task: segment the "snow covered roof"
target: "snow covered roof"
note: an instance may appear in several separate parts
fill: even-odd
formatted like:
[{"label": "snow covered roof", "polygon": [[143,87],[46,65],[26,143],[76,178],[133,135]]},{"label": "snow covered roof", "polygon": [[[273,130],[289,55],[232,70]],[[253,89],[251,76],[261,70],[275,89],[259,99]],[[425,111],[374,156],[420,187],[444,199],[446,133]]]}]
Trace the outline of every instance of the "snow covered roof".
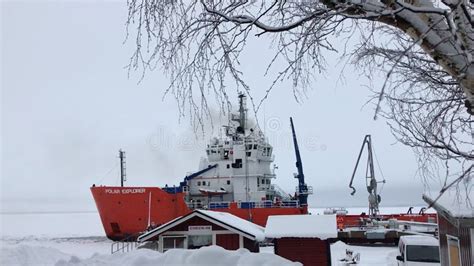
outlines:
[{"label": "snow covered roof", "polygon": [[252,234],[258,242],[264,240],[264,232],[265,228],[229,213],[212,211],[206,210],[196,210],[200,213],[231,226],[241,231]]},{"label": "snow covered roof", "polygon": [[195,210],[189,214],[175,219],[154,229],[139,236],[138,239],[140,242],[149,240],[179,224],[179,223],[184,222],[196,216],[208,220],[231,231],[242,234],[248,237],[257,241],[263,241],[265,237],[264,234],[264,228],[256,224],[250,222],[244,219],[238,217],[229,213],[205,210]]},{"label": "snow covered roof", "polygon": [[330,238],[337,238],[337,230],[336,215],[276,215],[274,216],[269,216],[265,230],[265,237],[270,238],[296,237],[305,238],[319,238],[323,240]]},{"label": "snow covered roof", "polygon": [[455,218],[474,218],[474,202],[472,202],[472,199],[467,196],[474,194],[474,191],[470,191],[471,189],[462,187],[458,189],[455,187],[453,187],[444,192],[444,193],[439,199],[434,202],[436,198],[439,194],[439,192],[427,193],[423,194],[423,199],[429,204],[433,204],[433,208],[437,210],[437,212]]},{"label": "snow covered roof", "polygon": [[400,237],[400,242],[402,242],[406,244],[407,245],[413,245],[432,246],[439,246],[439,240],[432,236],[412,235],[406,235]]}]

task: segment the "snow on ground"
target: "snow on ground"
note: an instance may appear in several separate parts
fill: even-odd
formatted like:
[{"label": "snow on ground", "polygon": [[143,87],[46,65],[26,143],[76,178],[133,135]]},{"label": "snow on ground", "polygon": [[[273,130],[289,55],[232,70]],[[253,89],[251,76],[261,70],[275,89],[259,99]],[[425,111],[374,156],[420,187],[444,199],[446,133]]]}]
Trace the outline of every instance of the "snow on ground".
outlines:
[{"label": "snow on ground", "polygon": [[178,249],[170,250],[164,253],[145,249],[134,250],[128,253],[123,253],[111,255],[95,254],[88,258],[84,259],[74,256],[66,254],[56,249],[21,245],[13,248],[1,248],[2,254],[0,261],[0,265],[45,265],[68,266],[99,265],[107,266],[124,265],[202,265],[223,265],[227,266],[240,265],[256,266],[291,265],[301,265],[301,263],[295,263],[273,254],[269,253],[252,253],[246,249],[241,249],[234,251],[229,251],[217,246],[204,247],[197,250],[188,250]]},{"label": "snow on ground", "polygon": [[[34,250],[38,247],[48,248],[53,250],[83,258],[87,258],[96,253],[103,254],[110,254],[110,251],[112,242],[105,237],[98,213],[94,212],[80,212],[76,213],[60,212],[56,213],[52,212],[41,212],[33,213],[23,212],[21,213],[7,213],[0,214],[1,223],[0,238],[0,246],[1,250],[0,257],[3,260],[5,256],[4,252],[6,248],[16,248],[20,251],[23,247],[26,252]],[[20,264],[23,265],[36,265],[34,264]],[[1,263],[0,265],[10,265]]]},{"label": "snow on ground", "polygon": [[331,247],[331,254],[332,266],[346,265],[339,260],[345,257],[346,249],[351,250],[355,253],[352,254],[360,253],[360,260],[357,266],[382,265],[386,265],[393,266],[397,265],[396,256],[398,255],[396,246],[360,246],[348,245],[340,241],[332,244]]},{"label": "snow on ground", "polygon": [[[135,251],[129,254],[119,254],[109,255],[112,242],[105,237],[99,217],[96,212],[81,212],[71,213],[63,212],[57,213],[49,212],[28,213],[6,213],[0,214],[0,265],[53,265],[60,260],[62,262],[56,265],[117,265],[122,264],[126,265],[160,263],[161,266],[172,255],[163,255],[153,251],[143,250]],[[346,248],[350,249],[357,253],[361,253],[361,265],[396,265],[395,259],[397,250],[395,246],[370,247],[364,246],[349,246],[339,241],[331,246],[333,265],[342,265],[338,260],[344,257]],[[262,261],[257,265],[266,265],[262,262],[268,260],[275,264],[273,253],[273,247],[262,247],[261,254],[255,256],[251,254],[231,253],[225,255],[229,260],[244,265],[254,260]],[[185,263],[190,261],[195,262],[196,258],[192,255],[193,251],[185,251],[190,253],[183,253],[181,263]],[[348,207],[349,213],[357,213],[365,208],[352,209]],[[210,249],[202,254],[215,254],[216,250]],[[398,212],[405,212],[408,208],[398,208]],[[318,213],[320,209],[310,209],[314,214]],[[239,254],[244,258],[233,258]],[[227,265],[239,265],[231,263]]]}]

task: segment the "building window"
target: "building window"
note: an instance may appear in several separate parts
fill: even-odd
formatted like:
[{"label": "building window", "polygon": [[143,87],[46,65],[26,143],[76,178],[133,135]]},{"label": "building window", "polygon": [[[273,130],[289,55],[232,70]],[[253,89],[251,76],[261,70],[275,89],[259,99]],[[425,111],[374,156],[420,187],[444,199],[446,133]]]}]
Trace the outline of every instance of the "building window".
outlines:
[{"label": "building window", "polygon": [[163,251],[167,251],[166,250],[179,248],[184,249],[185,247],[185,243],[186,237],[184,236],[163,236]]},{"label": "building window", "polygon": [[229,180],[227,180],[227,185],[230,185],[231,181]]},{"label": "building window", "polygon": [[228,165],[227,163],[227,169],[231,168],[230,167],[229,163]]},{"label": "building window", "polygon": [[265,179],[262,179],[262,184],[265,184]]},{"label": "building window", "polygon": [[199,180],[197,183],[197,186],[201,186],[201,182]]},{"label": "building window", "polygon": [[266,184],[270,184],[270,179],[266,179]]},{"label": "building window", "polygon": [[188,249],[197,249],[204,246],[208,246],[212,245],[212,235],[189,235],[188,238]]},{"label": "building window", "polygon": [[250,157],[251,156],[251,152],[246,152],[247,157]]}]

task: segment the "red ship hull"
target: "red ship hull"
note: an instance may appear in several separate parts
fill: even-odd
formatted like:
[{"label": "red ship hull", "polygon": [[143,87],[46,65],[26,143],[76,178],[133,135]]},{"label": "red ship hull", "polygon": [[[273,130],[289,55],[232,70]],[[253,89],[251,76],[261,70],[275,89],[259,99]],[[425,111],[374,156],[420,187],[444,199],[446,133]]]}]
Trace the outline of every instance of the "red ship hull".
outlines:
[{"label": "red ship hull", "polygon": [[[107,237],[112,240],[122,240],[131,236],[135,236],[139,233],[145,231],[149,225],[156,226],[166,223],[176,218],[187,214],[192,211],[187,205],[184,199],[185,193],[179,193],[171,194],[157,187],[112,187],[101,186],[97,187],[90,187]],[[265,227],[269,215],[284,215],[307,214],[307,207],[291,207],[277,208],[273,207],[255,208],[239,208],[237,203],[233,202],[226,208],[217,208],[212,210],[217,211],[227,212]]]}]

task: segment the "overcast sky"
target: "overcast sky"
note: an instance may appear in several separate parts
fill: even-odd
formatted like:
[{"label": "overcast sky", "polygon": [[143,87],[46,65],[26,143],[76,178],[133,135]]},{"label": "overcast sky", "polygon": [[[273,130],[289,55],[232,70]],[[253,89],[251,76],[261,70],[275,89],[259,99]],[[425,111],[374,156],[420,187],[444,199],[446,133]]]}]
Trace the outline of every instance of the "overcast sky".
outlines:
[{"label": "overcast sky", "polygon": [[[88,209],[95,209],[89,190],[91,184],[118,185],[117,151],[121,147],[127,154],[128,185],[160,186],[178,184],[187,172],[197,170],[200,157],[204,156],[203,146],[207,139],[193,134],[187,118],[179,120],[176,104],[173,97],[161,98],[169,82],[160,70],[148,74],[140,84],[138,72],[129,78],[125,67],[132,52],[133,43],[123,44],[127,11],[125,1],[100,2],[78,1],[63,3],[53,1],[27,2],[2,2],[1,29],[2,151],[1,189],[3,210],[14,203],[29,204],[33,202],[53,202]],[[337,54],[328,54],[327,74],[319,75],[312,90],[307,93],[308,97],[301,105],[294,100],[289,83],[279,84],[266,102],[264,111],[259,114],[261,121],[266,121],[266,132],[275,149],[275,163],[279,166],[276,183],[291,193],[297,184],[292,174],[295,170],[288,117],[294,117],[302,154],[307,183],[314,187],[315,193],[309,201],[316,206],[364,204],[367,196],[362,170],[357,177],[358,192],[354,198],[349,195],[348,183],[364,136],[371,133],[376,154],[386,180],[382,196],[387,195],[382,203],[393,205],[399,203],[403,205],[421,203],[422,182],[415,176],[417,167],[413,151],[396,142],[384,120],[373,120],[373,106],[362,107],[370,96],[365,79],[361,79],[353,68],[346,66],[346,83],[337,82],[341,66],[336,64]],[[244,73],[255,94],[260,95],[269,85],[268,79],[262,79],[266,64],[273,53],[269,42],[261,41],[251,43],[242,60]],[[210,127],[205,134],[213,135]],[[377,177],[382,179],[380,172],[376,170]]]}]

